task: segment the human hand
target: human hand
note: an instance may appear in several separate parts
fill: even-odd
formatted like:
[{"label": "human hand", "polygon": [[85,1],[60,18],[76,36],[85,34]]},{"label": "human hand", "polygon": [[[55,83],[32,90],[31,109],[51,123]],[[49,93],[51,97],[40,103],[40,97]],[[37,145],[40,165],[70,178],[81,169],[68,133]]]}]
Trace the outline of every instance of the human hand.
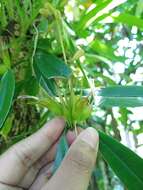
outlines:
[{"label": "human hand", "polygon": [[44,127],[34,134],[18,143],[10,148],[7,152],[0,156],[0,190],[58,190],[59,188],[63,190],[85,190],[87,189],[92,170],[94,167],[96,159],[98,147],[98,135],[95,129],[91,128],[88,128],[80,133],[80,134],[72,144],[75,137],[73,132],[69,132],[67,135],[67,139],[70,145],[72,143],[66,156],[58,169],[55,174],[51,178],[51,169],[56,152],[58,141],[61,135],[64,128],[64,123],[63,119],[59,118],[55,118],[47,123]]}]

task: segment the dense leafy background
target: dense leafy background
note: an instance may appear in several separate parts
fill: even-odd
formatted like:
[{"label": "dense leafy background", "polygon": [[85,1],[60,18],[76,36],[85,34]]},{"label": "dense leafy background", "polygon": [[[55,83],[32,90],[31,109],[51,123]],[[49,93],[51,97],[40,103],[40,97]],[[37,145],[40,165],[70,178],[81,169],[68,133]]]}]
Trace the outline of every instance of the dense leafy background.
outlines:
[{"label": "dense leafy background", "polygon": [[[48,0],[26,0],[22,1],[12,0],[1,0],[0,5],[0,113],[0,151],[2,152],[15,143],[39,129],[47,120],[53,117],[54,113],[59,113],[59,109],[54,110],[44,109],[36,104],[29,104],[29,96],[40,98],[52,97],[59,96],[59,90],[64,95],[67,91],[67,82],[72,75],[72,88],[79,95],[81,91],[86,96],[92,95],[92,115],[86,122],[86,126],[91,126],[104,132],[100,134],[101,140],[100,149],[102,154],[99,154],[97,165],[97,169],[93,172],[92,182],[89,188],[90,190],[97,189],[101,190],[120,189],[133,189],[141,190],[143,185],[143,180],[141,172],[143,169],[143,160],[135,154],[129,150],[130,148],[139,155],[142,156],[141,152],[143,143],[142,139],[143,125],[143,89],[142,85],[143,69],[142,70],[143,62],[142,56],[143,42],[143,1],[129,0],[68,0]],[[55,102],[53,100],[52,105],[48,105],[55,108]],[[125,144],[129,149],[127,149],[118,142]],[[61,146],[58,151],[58,155],[61,155]],[[62,144],[66,143],[61,139]],[[112,154],[112,159],[108,156]]]}]

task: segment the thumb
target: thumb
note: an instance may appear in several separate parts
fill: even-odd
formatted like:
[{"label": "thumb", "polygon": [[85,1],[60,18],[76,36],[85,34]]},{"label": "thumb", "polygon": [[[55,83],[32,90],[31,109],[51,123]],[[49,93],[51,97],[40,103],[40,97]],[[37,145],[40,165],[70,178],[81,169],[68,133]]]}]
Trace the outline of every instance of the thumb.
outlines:
[{"label": "thumb", "polygon": [[97,155],[99,140],[98,134],[96,130],[92,128],[88,128],[82,132],[81,133],[77,138],[70,148],[61,165],[57,171],[42,190],[55,190],[59,189],[59,187],[63,190],[87,190],[92,171],[94,168]]}]

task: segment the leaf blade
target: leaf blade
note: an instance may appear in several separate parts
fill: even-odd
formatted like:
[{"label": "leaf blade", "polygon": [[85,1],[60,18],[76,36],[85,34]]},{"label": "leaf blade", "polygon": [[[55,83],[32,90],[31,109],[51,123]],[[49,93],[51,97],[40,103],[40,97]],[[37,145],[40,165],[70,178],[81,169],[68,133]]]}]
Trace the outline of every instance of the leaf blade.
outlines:
[{"label": "leaf blade", "polygon": [[44,77],[48,79],[55,78],[65,78],[70,76],[71,75],[71,71],[69,67],[61,60],[52,54],[50,54],[46,52],[42,51],[38,51],[35,55],[34,60],[34,64],[36,64],[39,69]]},{"label": "leaf blade", "polygon": [[53,172],[55,172],[57,170],[61,163],[67,152],[69,147],[68,144],[65,134],[64,136],[64,133],[60,139],[57,149],[56,158],[55,157]]},{"label": "leaf blade", "polygon": [[[103,132],[99,132],[100,138],[100,150],[104,158],[110,165],[118,177],[121,179],[128,189],[132,190],[137,189],[135,190],[139,190],[143,189],[143,177],[142,173],[143,167],[143,159],[142,159],[129,149],[114,139],[108,136],[104,133]],[[131,182],[132,180],[132,184]]]},{"label": "leaf blade", "polygon": [[118,24],[118,22],[124,24],[126,24],[130,26],[137,26],[137,27],[142,29],[143,27],[143,19],[137,17],[133,15],[125,13],[122,13],[117,16],[112,16],[113,20],[113,22],[117,22]]},{"label": "leaf blade", "polygon": [[111,86],[109,87],[104,88],[100,89],[97,93],[97,96],[100,97],[99,105],[101,106],[110,107],[114,106],[125,107],[138,107],[143,106],[143,87],[141,86]]},{"label": "leaf blade", "polygon": [[4,75],[1,80],[0,85],[0,128],[2,127],[4,123],[10,109],[12,102],[13,97],[14,95],[15,83],[14,76],[11,70],[8,70]]}]

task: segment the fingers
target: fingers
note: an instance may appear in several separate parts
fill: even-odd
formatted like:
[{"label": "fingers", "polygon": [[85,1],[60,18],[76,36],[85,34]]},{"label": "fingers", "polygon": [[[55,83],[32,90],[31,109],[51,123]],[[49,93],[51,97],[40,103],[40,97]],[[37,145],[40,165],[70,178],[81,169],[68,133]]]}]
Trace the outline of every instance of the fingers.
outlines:
[{"label": "fingers", "polygon": [[8,185],[4,184],[0,184],[0,189],[3,190],[24,190],[22,188],[18,187],[12,187]]},{"label": "fingers", "polygon": [[[67,140],[69,145],[71,145],[74,141],[76,139],[76,135],[75,131],[68,131],[67,134]],[[78,127],[77,130],[78,134],[80,134],[83,130],[83,129]]]},{"label": "fingers", "polygon": [[[41,174],[39,178],[39,170],[45,166],[46,166],[53,161],[54,161],[55,155],[56,155],[57,147],[57,146],[59,142],[59,139],[55,144],[50,147],[50,150],[43,155],[42,156],[37,162],[32,165],[26,174],[23,178],[21,182],[20,181],[20,186],[23,187],[28,188],[33,181],[36,180],[34,183],[33,188],[37,188],[34,186],[40,187],[36,185],[39,184],[43,184],[43,180],[45,181],[44,186],[45,185],[47,181],[44,180],[48,179],[47,178],[45,174]],[[74,140],[75,140],[76,136],[75,132],[73,131],[68,131],[67,136],[67,140],[69,144],[70,146],[71,144]],[[79,132],[82,129],[78,129]],[[37,175],[38,173],[38,177],[37,179]],[[42,182],[39,181],[42,180]],[[43,178],[41,177],[44,176]]]},{"label": "fingers", "polygon": [[97,155],[99,137],[95,129],[91,128],[88,128],[82,132],[81,133],[74,142],[71,146],[68,152],[61,165],[55,174],[49,181],[42,189],[43,190],[56,190],[60,188],[60,189],[65,190],[85,190],[87,189],[92,170],[93,170],[95,163]]},{"label": "fingers", "polygon": [[[0,157],[0,181],[2,181],[6,183],[15,184],[19,183],[19,182],[23,177],[31,165],[39,159],[51,146],[59,137],[62,132],[64,128],[64,123],[63,119],[59,118],[56,118],[47,123],[44,127],[34,134],[19,143],[15,145],[4,154]],[[13,174],[13,170],[15,174],[14,176]]]},{"label": "fingers", "polygon": [[[16,150],[18,155],[22,158],[27,158],[22,162],[26,161],[27,164],[30,165],[32,164],[42,156],[51,146],[59,137],[64,128],[64,120],[60,118],[55,118],[57,119],[54,119],[49,122],[41,129],[39,131],[23,141],[16,145],[15,150]],[[28,164],[27,162],[28,160]]]},{"label": "fingers", "polygon": [[43,168],[42,169],[37,177],[37,178],[29,189],[30,190],[41,190],[41,189],[48,181],[52,174],[53,170],[53,163],[52,163],[48,165],[47,165]]},{"label": "fingers", "polygon": [[50,150],[43,155],[42,158],[40,158],[37,162],[32,165],[26,174],[23,178],[21,182],[18,184],[22,187],[28,188],[36,179],[37,181],[37,177],[39,174],[39,170],[40,172],[42,167],[43,168],[45,166],[49,165],[49,163],[51,163],[54,159],[56,153],[58,142],[56,142],[50,149]]},{"label": "fingers", "polygon": [[[20,182],[20,186],[27,188],[30,186],[31,182],[32,184],[32,187],[30,189],[34,190],[38,189],[42,189],[40,188],[47,183],[48,176],[50,179],[49,172],[49,163],[53,162],[56,154],[57,148],[57,146],[59,142],[58,140],[50,149],[49,151],[44,154],[46,155],[44,155],[33,165],[32,166],[24,177],[21,183]],[[76,139],[76,135],[74,131],[68,131],[67,136],[67,140],[69,144],[70,146],[75,139]],[[51,174],[52,176],[53,169],[53,165],[51,165]],[[81,129],[77,130],[80,131]],[[40,174],[39,172],[40,169]],[[32,183],[33,182],[34,180],[34,183]],[[47,170],[48,168],[48,172]]]}]

